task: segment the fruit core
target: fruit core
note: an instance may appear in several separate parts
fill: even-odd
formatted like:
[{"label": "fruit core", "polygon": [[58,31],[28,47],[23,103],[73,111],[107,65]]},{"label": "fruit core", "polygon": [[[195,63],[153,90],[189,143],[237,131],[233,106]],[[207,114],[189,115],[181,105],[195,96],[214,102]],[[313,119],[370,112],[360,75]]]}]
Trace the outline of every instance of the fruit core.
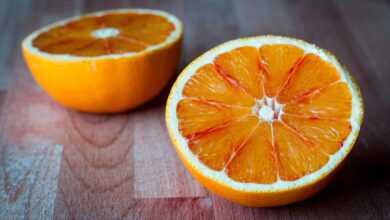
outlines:
[{"label": "fruit core", "polygon": [[254,111],[257,116],[262,120],[268,122],[272,122],[275,120],[280,120],[282,112],[283,106],[283,105],[277,102],[275,98],[269,98],[267,97],[265,98],[257,101],[256,105],[254,107]]},{"label": "fruit core", "polygon": [[101,28],[96,30],[91,33],[93,37],[103,39],[108,38],[115,37],[119,34],[119,30],[118,29],[109,27],[110,28]]}]

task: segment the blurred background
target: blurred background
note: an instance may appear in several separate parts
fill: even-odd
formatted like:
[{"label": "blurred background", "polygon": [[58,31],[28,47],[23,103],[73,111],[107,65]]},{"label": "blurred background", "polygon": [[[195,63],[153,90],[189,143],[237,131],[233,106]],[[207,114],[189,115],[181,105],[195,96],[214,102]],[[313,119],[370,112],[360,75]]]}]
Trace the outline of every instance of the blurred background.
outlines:
[{"label": "blurred background", "polygon": [[[0,210],[1,218],[61,219],[158,218],[200,219],[255,218],[288,218],[311,219],[315,218],[364,219],[390,219],[390,135],[389,131],[390,93],[390,0],[328,0],[311,1],[299,0],[220,0],[171,0],[167,1],[127,0],[69,0],[63,1],[41,0],[0,0]],[[332,52],[346,65],[361,86],[365,104],[365,119],[360,136],[351,157],[336,179],[319,195],[307,201],[285,207],[269,209],[252,209],[240,207],[208,193],[188,175],[172,150],[166,133],[163,117],[167,91],[145,106],[131,112],[108,116],[83,114],[64,109],[56,104],[37,87],[25,65],[21,56],[20,41],[29,33],[43,26],[68,17],[99,10],[130,7],[160,9],[170,12],[182,20],[185,28],[183,55],[178,71],[195,58],[210,48],[228,40],[240,37],[269,34],[290,36],[306,40]],[[98,136],[102,130],[108,133],[103,137]],[[101,164],[112,164],[103,169]]]}]

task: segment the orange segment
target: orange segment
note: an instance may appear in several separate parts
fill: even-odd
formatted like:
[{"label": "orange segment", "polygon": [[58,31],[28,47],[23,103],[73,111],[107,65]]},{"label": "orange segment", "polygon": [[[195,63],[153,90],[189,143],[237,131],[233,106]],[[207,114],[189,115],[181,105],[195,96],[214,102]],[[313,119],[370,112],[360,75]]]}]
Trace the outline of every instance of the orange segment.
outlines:
[{"label": "orange segment", "polygon": [[238,148],[245,143],[249,135],[252,131],[257,125],[259,121],[256,117],[253,116],[237,122],[233,122],[225,126],[213,131],[205,133],[203,135],[189,141],[189,146],[193,153],[205,164],[209,167],[214,170],[222,170],[231,157],[233,151]]},{"label": "orange segment", "polygon": [[242,182],[269,183],[273,183],[277,180],[277,176],[276,161],[273,153],[272,139],[271,128],[269,123],[261,123],[250,136],[246,142],[236,154],[230,163],[227,168],[227,172],[228,176],[237,181]]},{"label": "orange segment", "polygon": [[322,152],[319,148],[314,145],[308,140],[304,139],[300,134],[287,127],[283,124],[279,122],[275,122],[273,125],[274,127],[275,143],[277,150],[280,163],[280,178],[283,180],[294,180],[318,170],[328,161],[328,156]]},{"label": "orange segment", "polygon": [[346,119],[351,116],[351,104],[352,106],[351,94],[346,83],[340,82],[307,96],[301,98],[295,102],[287,104],[284,109],[284,112],[288,114],[300,115],[304,117],[317,118],[335,118]]},{"label": "orange segment", "polygon": [[251,106],[255,103],[255,99],[244,91],[239,87],[231,84],[220,75],[212,64],[207,64],[199,69],[195,74],[186,84],[183,93],[185,96],[208,100],[233,105],[238,105]]},{"label": "orange segment", "polygon": [[[118,54],[125,53],[129,51],[136,51],[145,50],[146,46],[136,43],[128,43],[127,40],[121,38],[120,36],[116,38],[110,38],[102,40],[96,39],[87,39],[85,42],[81,40],[77,39],[76,40],[84,43],[78,46],[79,43],[76,43],[75,46],[66,44],[63,45],[57,44],[52,48],[47,48],[51,52],[63,54],[67,54],[67,53],[78,56],[97,56],[102,55],[101,51],[107,51],[107,54]],[[73,47],[73,49],[69,48]]]},{"label": "orange segment", "polygon": [[255,47],[242,47],[233,50],[229,52],[222,54],[216,58],[214,62],[220,74],[224,75],[229,78],[232,83],[240,86],[246,91],[252,95],[257,98],[263,98],[263,91],[262,72],[260,68],[260,63],[258,51]]},{"label": "orange segment", "polygon": [[289,74],[300,59],[304,54],[303,50],[295,46],[283,44],[277,44],[273,45],[267,45],[263,46],[259,49],[261,57],[262,57],[266,71],[266,81],[265,88],[267,96],[272,97],[276,95],[283,85],[287,79]]},{"label": "orange segment", "polygon": [[248,108],[231,107],[222,105],[218,103],[212,103],[207,101],[199,100],[184,99],[179,102],[177,109],[177,112],[179,120],[180,125],[180,129],[184,136],[191,138],[191,135],[195,135],[199,133],[209,131],[225,125],[233,120],[244,116],[248,116],[251,112],[251,108],[247,107]]},{"label": "orange segment", "polygon": [[[67,44],[56,44],[52,47],[54,48],[47,47],[46,50],[54,53],[63,54],[72,53],[73,55],[80,56],[98,56],[100,55],[102,50],[106,50],[108,41],[105,42],[101,40],[93,39],[86,39],[84,43],[78,46],[76,42],[75,46],[74,46]],[[78,39],[75,41],[82,42],[83,42],[83,40]]]},{"label": "orange segment", "polygon": [[[141,42],[148,44],[156,44],[165,40],[165,38],[171,33],[174,28],[171,23],[167,22],[165,18],[157,16],[146,15],[137,19],[128,19],[129,23],[126,25],[124,25],[123,32],[123,36],[126,36],[135,40]],[[133,31],[137,29],[139,31]]]},{"label": "orange segment", "polygon": [[285,103],[309,94],[314,92],[317,90],[330,85],[331,83],[335,82],[340,79],[339,75],[336,69],[331,64],[327,62],[322,60],[319,56],[313,54],[309,54],[304,57],[302,61],[297,68],[296,72],[292,74],[292,75],[285,87],[281,92],[277,99],[282,103]]},{"label": "orange segment", "polygon": [[315,119],[308,119],[284,115],[283,117],[283,121],[298,132],[309,139],[312,144],[313,142],[316,146],[314,147],[320,148],[324,151],[329,154],[333,154],[338,151],[343,144],[346,138],[351,131],[351,126],[349,122],[344,120],[337,120]]},{"label": "orange segment", "polygon": [[[72,53],[80,51],[84,51],[86,49],[90,48],[91,52],[89,53],[94,54],[94,53],[98,54],[99,53],[94,52],[94,48],[99,47],[98,51],[104,50],[103,45],[104,44],[98,43],[99,40],[88,38],[81,38],[69,36],[65,36],[67,37],[59,37],[56,41],[54,37],[52,38],[54,39],[43,39],[43,37],[40,39],[39,44],[40,49],[47,52],[52,52],[58,54],[65,54],[68,52],[72,52]],[[45,34],[44,34],[40,36],[45,36]]]},{"label": "orange segment", "polygon": [[47,50],[55,50],[57,46],[65,45],[72,46],[72,42],[74,43],[78,43],[82,44],[83,42],[88,41],[94,40],[88,34],[92,31],[89,29],[77,29],[80,31],[76,32],[69,32],[68,29],[73,29],[72,25],[67,25],[53,28],[49,31],[44,32],[40,34],[33,40],[33,44],[39,46],[39,49],[44,50],[47,48]]},{"label": "orange segment", "polygon": [[120,13],[118,14],[111,14],[94,17],[89,17],[79,20],[73,21],[61,26],[52,29],[41,34],[33,40],[33,45],[42,51],[55,54],[67,54],[81,56],[95,56],[133,52],[144,50],[147,46],[163,42],[175,28],[167,19],[161,16],[150,14],[126,13]]},{"label": "orange segment", "polygon": [[126,37],[122,36],[119,36],[115,38],[108,38],[104,44],[104,48],[110,53],[114,54],[118,54],[125,53],[131,51],[141,51],[147,48],[148,45],[140,42],[135,41],[135,42]]}]

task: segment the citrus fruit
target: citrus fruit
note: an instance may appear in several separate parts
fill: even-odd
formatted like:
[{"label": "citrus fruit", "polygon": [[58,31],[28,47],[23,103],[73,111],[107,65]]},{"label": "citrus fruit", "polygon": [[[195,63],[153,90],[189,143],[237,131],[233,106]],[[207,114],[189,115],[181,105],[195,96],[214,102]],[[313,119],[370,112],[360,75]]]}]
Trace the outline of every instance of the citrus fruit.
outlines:
[{"label": "citrus fruit", "polygon": [[272,36],[259,36],[230,41],[210,50],[188,65],[181,73],[171,89],[166,108],[166,122],[169,134],[175,149],[186,167],[206,188],[228,199],[247,206],[273,206],[287,204],[305,199],[317,192],[328,183],[341,163],[351,150],[358,135],[363,117],[363,109],[360,91],[345,68],[328,52],[304,41],[286,37]]},{"label": "citrus fruit", "polygon": [[182,35],[182,24],[176,17],[163,11],[143,9],[120,9],[93,13],[84,16],[71,18],[45,27],[32,33],[23,40],[22,47],[24,57],[34,77],[44,90],[57,101],[65,106],[86,112],[117,112],[127,110],[136,107],[157,95],[166,84],[174,73],[180,58]]}]

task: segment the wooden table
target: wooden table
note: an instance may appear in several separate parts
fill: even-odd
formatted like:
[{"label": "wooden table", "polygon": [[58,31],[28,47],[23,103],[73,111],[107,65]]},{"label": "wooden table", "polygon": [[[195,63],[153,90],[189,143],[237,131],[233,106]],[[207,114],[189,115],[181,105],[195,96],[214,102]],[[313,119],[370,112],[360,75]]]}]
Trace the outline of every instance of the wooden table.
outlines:
[{"label": "wooden table", "polygon": [[[68,0],[64,1],[0,0],[0,219],[199,219],[318,219],[390,219],[390,143],[389,121],[390,103],[390,0],[360,1],[350,0],[336,1],[270,0],[252,1],[182,0],[160,1],[114,1]],[[182,19],[185,25],[184,53],[179,70],[204,51],[227,40],[245,36],[265,34],[287,35],[302,38],[334,52],[347,67],[354,73],[363,90],[366,111],[365,120],[360,137],[345,167],[328,187],[312,199],[292,205],[278,208],[247,208],[236,205],[206,191],[186,171],[172,149],[166,132],[163,113],[168,87],[159,97],[140,108],[126,113],[113,115],[95,115],[75,112],[64,108],[53,102],[34,82],[21,57],[20,42],[23,37],[34,29],[66,17],[82,13],[118,7],[143,7],[167,10]]]}]

